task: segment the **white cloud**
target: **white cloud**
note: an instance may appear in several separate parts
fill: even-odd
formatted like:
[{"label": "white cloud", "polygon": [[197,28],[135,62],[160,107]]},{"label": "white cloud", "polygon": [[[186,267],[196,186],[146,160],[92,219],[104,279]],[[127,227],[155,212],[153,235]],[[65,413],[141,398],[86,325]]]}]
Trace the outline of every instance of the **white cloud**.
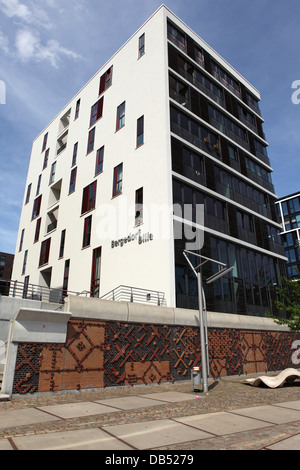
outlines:
[{"label": "white cloud", "polygon": [[9,41],[7,37],[7,36],[4,35],[0,29],[0,50],[2,50],[5,54],[9,54]]},{"label": "white cloud", "polygon": [[15,17],[22,20],[23,21],[30,23],[33,21],[33,17],[32,13],[29,8],[25,5],[19,2],[19,0],[0,0],[0,8],[3,13],[10,18]]},{"label": "white cloud", "polygon": [[[55,22],[50,19],[46,9],[40,6],[40,1],[33,0],[22,3],[22,0],[0,0],[0,11],[11,20],[11,25],[8,32],[15,34],[15,50],[9,49],[9,39],[0,30],[0,48],[5,54],[18,59],[22,62],[28,62],[31,60],[42,62],[46,61],[56,68],[57,68],[62,58],[76,60],[82,57],[79,54],[61,45],[59,41],[50,37],[49,39],[41,40],[40,31],[44,38],[48,31],[55,29]],[[42,5],[54,8],[55,5],[54,0],[45,0]]]},{"label": "white cloud", "polygon": [[34,30],[27,28],[17,31],[15,44],[18,58],[23,62],[27,62],[32,59],[38,61],[49,61],[53,67],[58,67],[59,61],[64,57],[70,58],[75,60],[81,58],[79,54],[60,45],[58,41],[52,39],[47,41],[45,45],[42,44],[38,33]]}]

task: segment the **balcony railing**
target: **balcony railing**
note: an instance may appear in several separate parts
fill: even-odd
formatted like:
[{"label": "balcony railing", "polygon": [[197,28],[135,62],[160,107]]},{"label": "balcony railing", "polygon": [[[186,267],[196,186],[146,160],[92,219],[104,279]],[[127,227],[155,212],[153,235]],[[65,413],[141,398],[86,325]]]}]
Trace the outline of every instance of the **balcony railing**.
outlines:
[{"label": "balcony railing", "polygon": [[161,306],[166,306],[165,294],[162,292],[144,289],[133,287],[121,285],[101,297],[101,299],[106,300],[143,303]]},{"label": "balcony railing", "polygon": [[90,292],[86,291],[80,292],[74,292],[61,288],[51,288],[44,286],[36,285],[13,280],[8,280],[0,279],[0,294],[6,296],[16,298],[23,298],[23,299],[40,301],[60,304],[64,304],[64,298],[71,294],[79,296],[90,296]]}]

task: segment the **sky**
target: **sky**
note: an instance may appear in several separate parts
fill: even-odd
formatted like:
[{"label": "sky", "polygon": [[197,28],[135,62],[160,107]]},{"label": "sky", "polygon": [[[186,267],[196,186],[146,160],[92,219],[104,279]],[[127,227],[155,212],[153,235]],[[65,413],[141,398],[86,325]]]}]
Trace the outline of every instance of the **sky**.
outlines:
[{"label": "sky", "polygon": [[[0,215],[0,252],[14,253],[15,249],[32,143],[48,124],[85,84],[163,3],[158,0],[0,0],[0,182],[1,192]],[[299,52],[300,40],[300,0],[169,0],[164,3],[167,7],[203,39],[260,91],[262,100],[260,106],[264,120],[264,131],[269,145],[268,154],[274,171],[272,177],[277,196],[281,197],[300,191],[300,56]]]}]

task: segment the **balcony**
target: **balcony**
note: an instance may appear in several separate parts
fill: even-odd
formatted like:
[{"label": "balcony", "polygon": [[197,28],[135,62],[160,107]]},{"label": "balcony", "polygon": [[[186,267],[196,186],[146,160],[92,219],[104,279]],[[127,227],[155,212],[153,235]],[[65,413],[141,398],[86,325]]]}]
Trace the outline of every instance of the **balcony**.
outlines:
[{"label": "balcony", "polygon": [[198,148],[218,159],[221,160],[220,148],[218,144],[211,145],[208,139],[203,139],[197,136],[184,128],[175,122],[171,121],[171,131],[180,137],[189,142]]}]

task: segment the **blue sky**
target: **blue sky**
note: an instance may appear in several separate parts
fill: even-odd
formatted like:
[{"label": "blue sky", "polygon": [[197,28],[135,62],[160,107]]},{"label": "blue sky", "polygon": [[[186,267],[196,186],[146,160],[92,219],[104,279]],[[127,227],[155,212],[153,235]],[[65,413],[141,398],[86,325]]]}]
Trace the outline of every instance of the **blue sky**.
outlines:
[{"label": "blue sky", "polygon": [[[0,0],[0,85],[4,83],[6,88],[5,101],[0,87],[0,171],[1,198],[0,211],[0,251],[14,253],[32,143],[35,138],[52,119],[79,90],[163,2],[154,0],[27,0]],[[169,0],[164,4],[222,56],[262,93],[261,110],[265,120],[264,129],[267,138],[276,194],[280,197],[300,190],[299,175],[300,171],[300,106],[292,103],[292,83],[300,78],[300,30],[299,26],[300,10],[300,0]]]}]

